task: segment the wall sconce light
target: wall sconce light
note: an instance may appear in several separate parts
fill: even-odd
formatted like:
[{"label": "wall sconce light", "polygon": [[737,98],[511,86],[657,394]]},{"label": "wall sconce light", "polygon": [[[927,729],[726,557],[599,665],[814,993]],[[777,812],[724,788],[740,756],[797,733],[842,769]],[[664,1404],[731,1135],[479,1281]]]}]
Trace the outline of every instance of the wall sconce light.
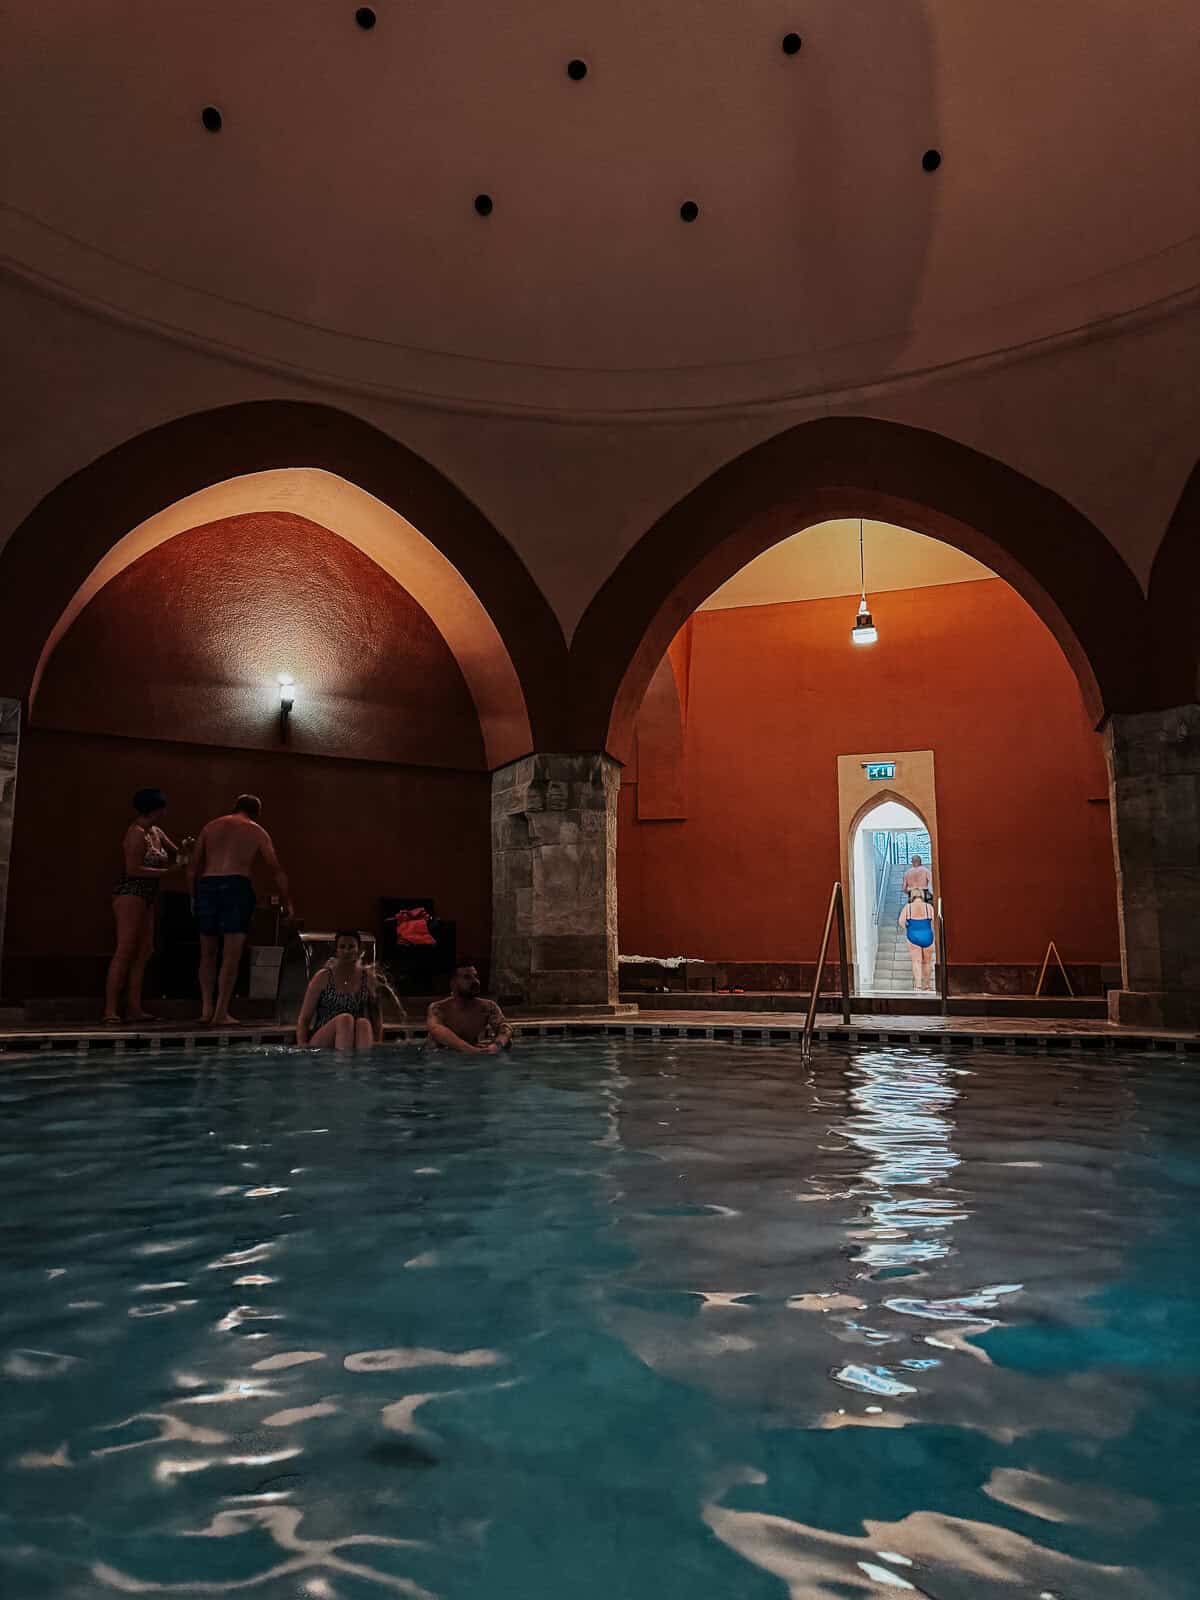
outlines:
[{"label": "wall sconce light", "polygon": [[294,704],[295,694],[295,685],[293,677],[287,673],[279,673],[278,678],[281,734],[286,738],[289,719]]}]

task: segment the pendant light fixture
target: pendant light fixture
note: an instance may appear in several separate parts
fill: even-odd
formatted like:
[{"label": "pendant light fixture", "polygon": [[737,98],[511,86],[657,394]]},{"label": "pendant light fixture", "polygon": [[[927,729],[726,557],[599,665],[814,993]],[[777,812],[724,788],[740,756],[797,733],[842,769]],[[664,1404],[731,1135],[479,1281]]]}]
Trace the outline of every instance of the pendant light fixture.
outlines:
[{"label": "pendant light fixture", "polygon": [[867,604],[865,589],[865,569],[863,531],[863,522],[860,517],[859,522],[860,568],[860,603],[854,626],[851,633],[852,642],[856,645],[869,645],[877,642],[878,632]]}]

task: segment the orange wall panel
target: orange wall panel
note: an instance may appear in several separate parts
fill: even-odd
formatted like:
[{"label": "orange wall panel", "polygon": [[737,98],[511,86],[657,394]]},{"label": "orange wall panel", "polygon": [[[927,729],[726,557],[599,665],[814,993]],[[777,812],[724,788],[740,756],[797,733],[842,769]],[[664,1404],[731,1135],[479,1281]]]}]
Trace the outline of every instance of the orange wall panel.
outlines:
[{"label": "orange wall panel", "polygon": [[1051,936],[1070,961],[1115,961],[1119,952],[1108,806],[1088,803],[1107,794],[1101,738],[1087,723],[1076,681],[1053,638],[1022,600],[1000,579],[887,593],[872,603],[881,638],[873,648],[850,645],[853,597],[698,613],[692,618],[685,749],[689,817],[681,822],[637,822],[635,786],[622,789],[618,859],[621,951],[632,954],[687,954],[714,960],[811,960],[816,953],[831,883],[840,872],[836,756],[858,750],[934,750],[942,872],[952,963],[1039,962]]}]

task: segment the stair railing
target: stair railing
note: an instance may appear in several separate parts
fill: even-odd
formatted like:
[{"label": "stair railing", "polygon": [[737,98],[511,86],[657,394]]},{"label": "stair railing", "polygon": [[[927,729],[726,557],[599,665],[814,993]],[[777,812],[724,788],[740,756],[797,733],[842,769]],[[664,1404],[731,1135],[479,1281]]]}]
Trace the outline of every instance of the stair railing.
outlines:
[{"label": "stair railing", "polygon": [[939,894],[936,905],[938,949],[937,953],[938,967],[938,987],[941,1015],[948,1016],[949,982],[946,933],[942,899]]},{"label": "stair railing", "polygon": [[875,900],[873,918],[875,925],[879,925],[884,905],[884,891],[885,881],[889,876],[895,864],[891,857],[891,850],[885,853],[875,888]]},{"label": "stair railing", "polygon": [[836,881],[833,885],[801,1039],[803,1059],[808,1059],[812,1052],[812,1043],[821,987],[832,929],[836,920],[838,934],[842,1016],[845,1025],[851,1022],[849,966],[848,961],[844,899],[841,883]]}]

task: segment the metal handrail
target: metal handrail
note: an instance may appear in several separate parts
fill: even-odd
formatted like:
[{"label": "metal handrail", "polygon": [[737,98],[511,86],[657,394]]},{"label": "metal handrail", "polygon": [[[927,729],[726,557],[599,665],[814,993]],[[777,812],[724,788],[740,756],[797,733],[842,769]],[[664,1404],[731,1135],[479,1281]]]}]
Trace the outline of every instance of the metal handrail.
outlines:
[{"label": "metal handrail", "polygon": [[876,927],[879,923],[884,902],[883,897],[884,883],[896,863],[892,858],[893,853],[890,847],[885,854],[884,861],[876,885],[875,902],[873,916],[873,921]]},{"label": "metal handrail", "polygon": [[849,971],[847,953],[845,911],[842,884],[836,881],[833,885],[801,1040],[803,1058],[807,1059],[810,1055],[821,986],[832,928],[836,917],[839,945],[842,1009],[843,1021],[848,1025],[851,1019]]},{"label": "metal handrail", "polygon": [[948,1015],[949,982],[945,924],[942,899],[939,894],[936,904],[938,948],[938,988],[940,1000],[940,1009],[943,1016]]}]

